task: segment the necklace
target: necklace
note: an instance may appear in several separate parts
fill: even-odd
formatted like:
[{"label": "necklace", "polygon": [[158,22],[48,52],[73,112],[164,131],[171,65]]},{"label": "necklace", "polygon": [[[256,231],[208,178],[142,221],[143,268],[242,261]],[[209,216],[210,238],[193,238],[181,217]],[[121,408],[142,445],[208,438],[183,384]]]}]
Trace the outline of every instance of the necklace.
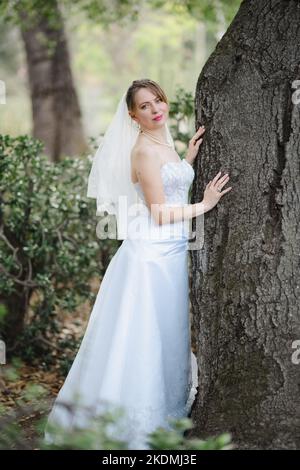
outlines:
[{"label": "necklace", "polygon": [[143,130],[139,130],[141,131],[139,132],[144,134],[154,141],[162,145],[163,145],[173,148],[172,144],[167,143],[163,142],[162,142],[158,139],[153,136],[149,133]]}]

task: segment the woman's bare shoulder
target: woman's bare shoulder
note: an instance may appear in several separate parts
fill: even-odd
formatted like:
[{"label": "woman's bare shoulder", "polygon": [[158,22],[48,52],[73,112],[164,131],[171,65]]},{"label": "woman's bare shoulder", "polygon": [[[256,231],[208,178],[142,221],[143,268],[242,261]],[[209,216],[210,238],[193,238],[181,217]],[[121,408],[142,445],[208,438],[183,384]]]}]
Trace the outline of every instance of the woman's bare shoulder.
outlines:
[{"label": "woman's bare shoulder", "polygon": [[137,164],[146,158],[159,158],[160,160],[160,156],[157,149],[153,145],[143,142],[137,142],[133,147],[131,153],[131,157],[133,165]]}]

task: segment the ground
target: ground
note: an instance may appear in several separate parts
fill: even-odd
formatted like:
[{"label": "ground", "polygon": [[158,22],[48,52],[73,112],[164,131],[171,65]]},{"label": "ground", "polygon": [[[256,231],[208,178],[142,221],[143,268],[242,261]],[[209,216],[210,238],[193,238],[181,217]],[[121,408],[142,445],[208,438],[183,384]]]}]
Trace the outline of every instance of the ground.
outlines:
[{"label": "ground", "polygon": [[[50,371],[39,369],[35,366],[30,366],[23,363],[17,370],[17,376],[12,376],[14,373],[11,364],[2,365],[0,380],[1,389],[0,404],[3,411],[0,422],[2,424],[1,429],[0,449],[3,448],[15,449],[24,448],[30,449],[35,447],[39,433],[37,426],[43,417],[50,411],[51,403],[57,394],[64,380],[64,379],[58,368]],[[8,421],[18,425],[22,430],[23,438],[6,438],[4,444],[2,441],[6,427],[4,423]],[[49,393],[41,399],[41,395],[36,392],[41,391],[41,387]]]}]

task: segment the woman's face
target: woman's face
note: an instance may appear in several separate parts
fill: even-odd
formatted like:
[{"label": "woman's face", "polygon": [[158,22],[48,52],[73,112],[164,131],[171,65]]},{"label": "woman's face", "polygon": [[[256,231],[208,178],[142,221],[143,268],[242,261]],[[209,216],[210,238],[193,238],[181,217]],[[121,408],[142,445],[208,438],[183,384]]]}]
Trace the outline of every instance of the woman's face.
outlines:
[{"label": "woman's face", "polygon": [[[135,108],[130,114],[133,119],[140,124],[141,128],[151,130],[159,128],[165,125],[165,123],[168,117],[169,109],[168,104],[164,102],[149,89],[147,88],[141,88],[136,92],[134,97],[135,103]],[[160,119],[154,119],[159,117],[161,117]]]}]

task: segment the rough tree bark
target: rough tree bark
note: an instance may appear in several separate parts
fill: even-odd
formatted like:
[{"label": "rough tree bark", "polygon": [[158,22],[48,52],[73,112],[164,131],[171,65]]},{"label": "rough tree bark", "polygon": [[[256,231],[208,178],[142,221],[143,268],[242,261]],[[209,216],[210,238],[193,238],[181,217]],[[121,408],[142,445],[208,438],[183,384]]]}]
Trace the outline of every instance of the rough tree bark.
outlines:
[{"label": "rough tree bark", "polygon": [[192,190],[192,202],[201,201],[206,184],[221,170],[230,174],[229,186],[234,187],[205,218],[203,247],[198,251],[191,251],[192,284],[191,295],[199,368],[199,389],[192,416],[196,426],[191,434],[204,437],[230,431],[237,448],[277,449],[300,448],[300,365],[292,362],[293,342],[300,339],[300,136],[300,105],[294,99],[293,81],[300,78],[300,2],[295,0],[244,0],[235,18],[201,72],[196,89],[196,128],[204,123],[206,130],[205,139],[195,166],[196,176]]},{"label": "rough tree bark", "polygon": [[85,139],[81,121],[81,113],[72,75],[67,42],[65,35],[63,23],[56,0],[52,5],[53,15],[50,19],[43,15],[33,24],[29,28],[27,23],[28,19],[26,12],[21,12],[21,32],[25,47],[29,81],[32,103],[33,127],[33,136],[45,143],[45,151],[53,161],[58,161],[62,155],[76,155],[88,149]]}]

